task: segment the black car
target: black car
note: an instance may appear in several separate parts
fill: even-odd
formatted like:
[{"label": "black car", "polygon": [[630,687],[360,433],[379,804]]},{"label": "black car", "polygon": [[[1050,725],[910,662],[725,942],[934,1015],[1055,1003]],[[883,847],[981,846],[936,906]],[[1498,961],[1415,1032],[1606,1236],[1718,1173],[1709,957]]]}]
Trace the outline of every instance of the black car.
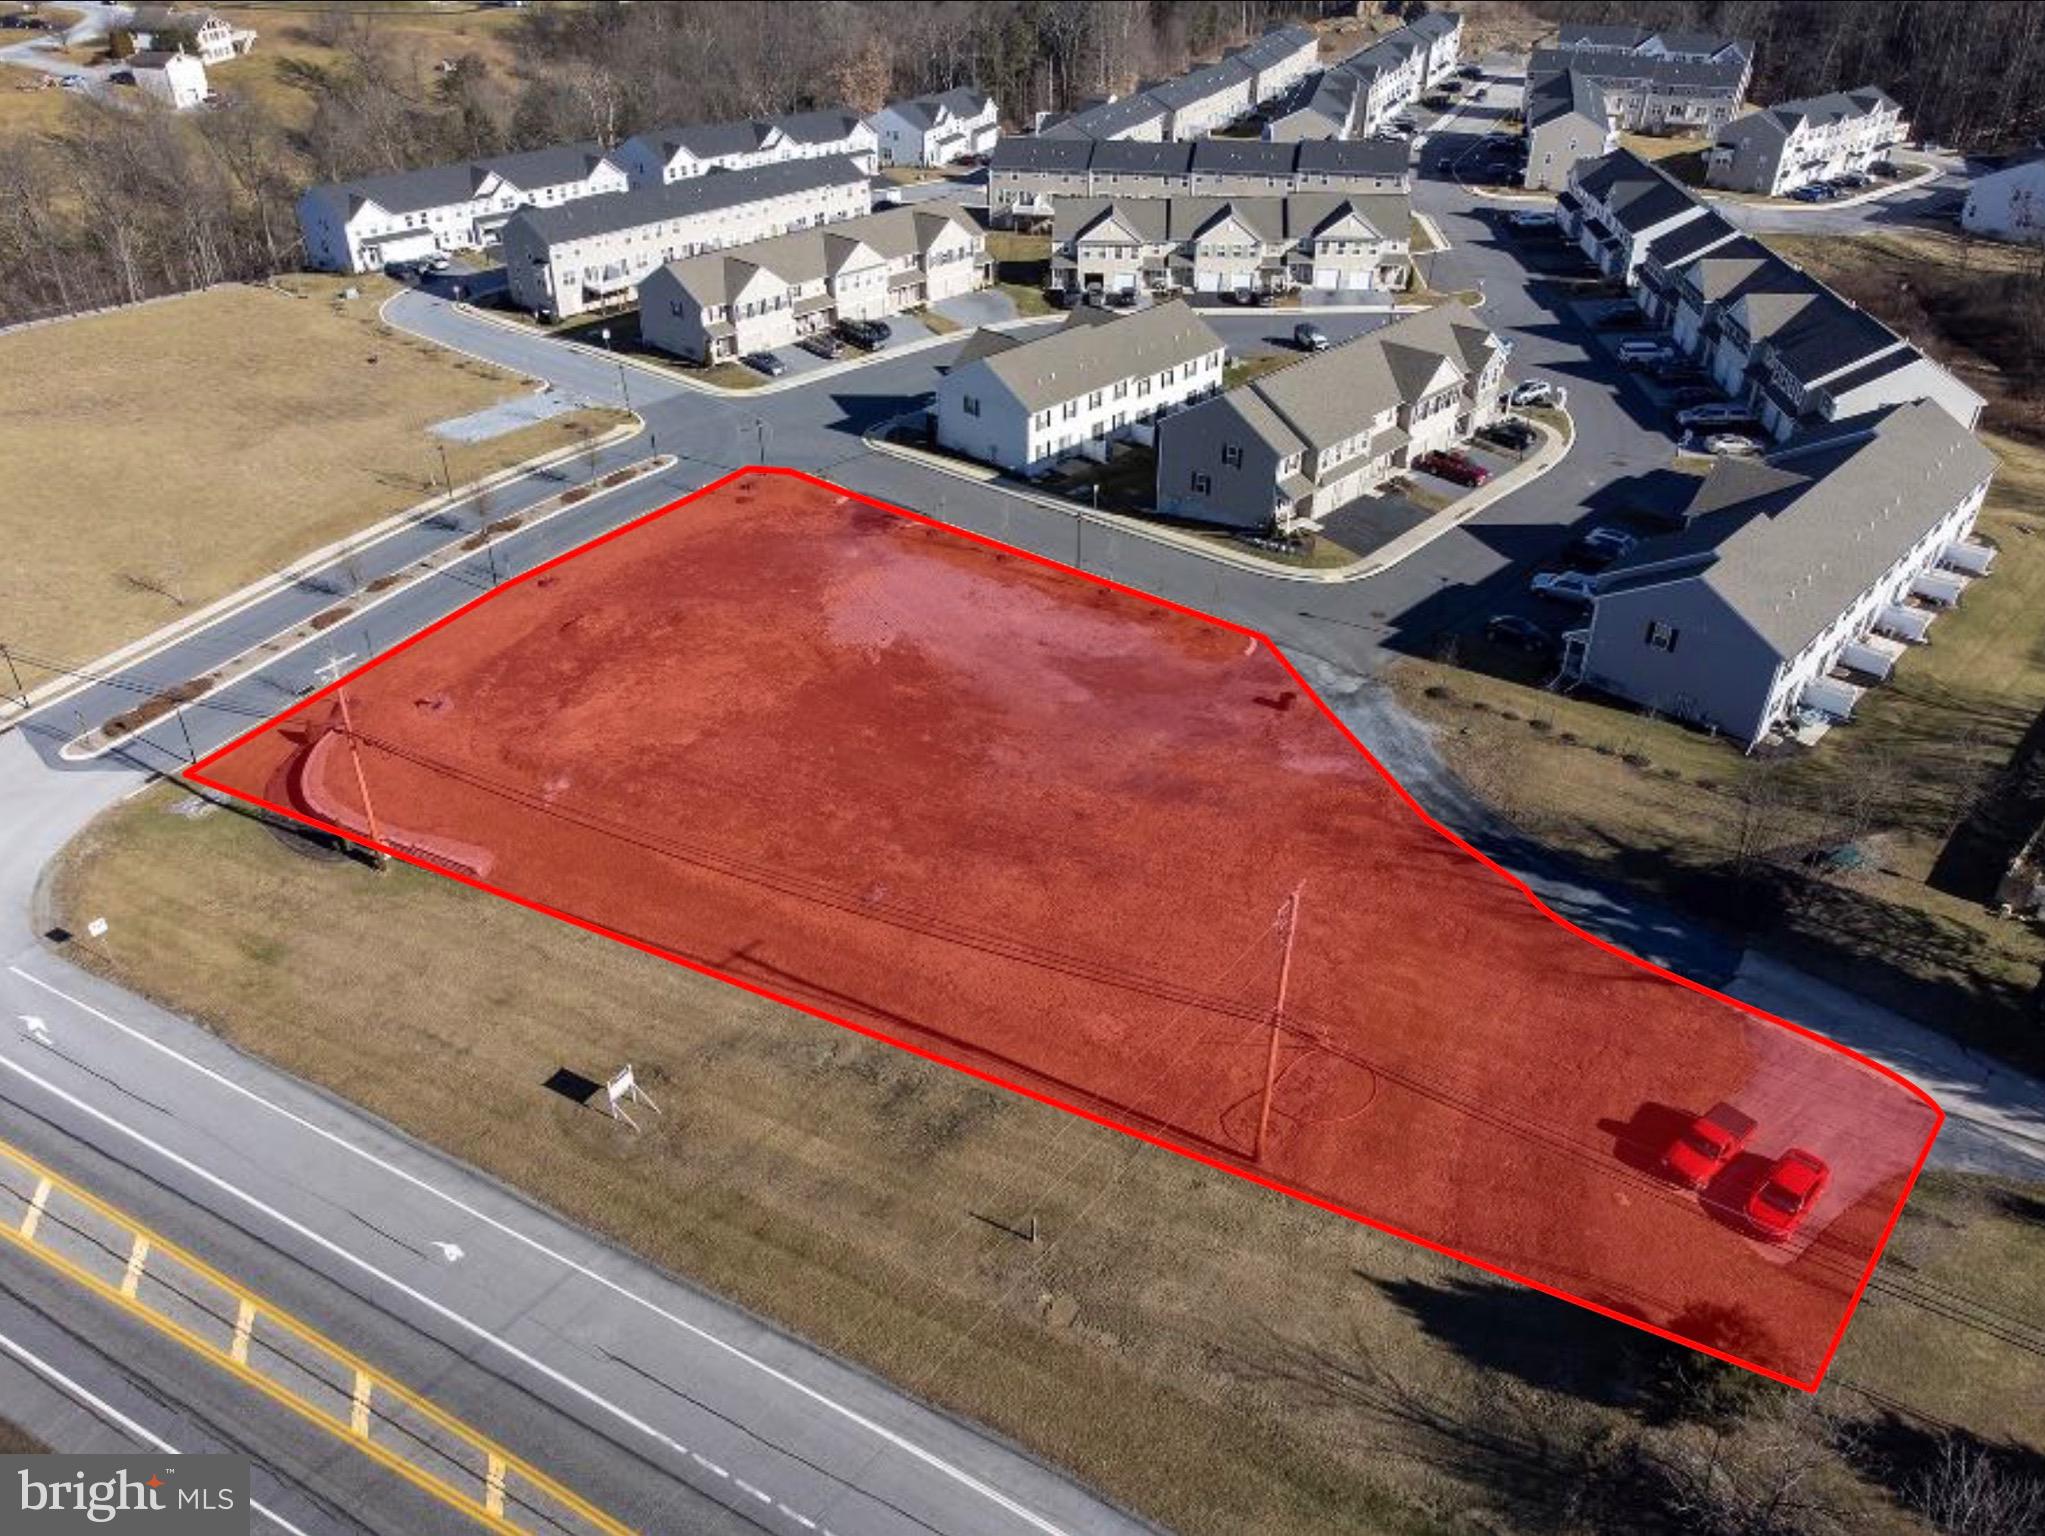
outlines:
[{"label": "black car", "polygon": [[1708,372],[1686,359],[1679,358],[1651,365],[1645,370],[1648,376],[1659,384],[1671,387],[1699,387],[1705,385],[1711,376]]},{"label": "black car", "polygon": [[787,373],[787,364],[770,352],[761,351],[745,354],[741,360],[745,365],[769,377],[780,377]]},{"label": "black car", "polygon": [[803,338],[800,344],[803,349],[823,359],[831,360],[842,356],[845,350],[844,343],[835,335],[827,331],[820,331]]},{"label": "black car", "polygon": [[1109,295],[1109,303],[1113,308],[1130,309],[1136,307],[1138,299],[1137,291],[1117,289]]},{"label": "black car", "polygon": [[1557,648],[1556,640],[1547,630],[1529,618],[1512,614],[1495,615],[1487,621],[1484,630],[1485,638],[1489,641],[1535,654],[1553,654]]},{"label": "black car", "polygon": [[868,352],[883,349],[892,332],[883,322],[854,319],[839,322],[838,332],[846,340]]},{"label": "black car", "polygon": [[1506,417],[1482,429],[1478,434],[1484,440],[1516,452],[1522,452],[1533,445],[1537,439],[1535,431],[1524,422]]},{"label": "black car", "polygon": [[1082,300],[1079,291],[1068,289],[1045,289],[1042,294],[1046,302],[1053,307],[1059,309],[1071,309],[1077,307]]},{"label": "black car", "polygon": [[1721,392],[1707,384],[1698,382],[1677,385],[1667,392],[1666,402],[1672,412],[1696,405],[1715,402],[1722,398]]}]

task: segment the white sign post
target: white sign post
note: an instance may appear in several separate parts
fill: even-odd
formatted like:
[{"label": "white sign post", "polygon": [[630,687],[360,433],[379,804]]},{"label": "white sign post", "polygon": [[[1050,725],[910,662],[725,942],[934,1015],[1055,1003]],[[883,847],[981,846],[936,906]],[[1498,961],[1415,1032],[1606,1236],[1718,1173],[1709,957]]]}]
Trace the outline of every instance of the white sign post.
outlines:
[{"label": "white sign post", "polygon": [[658,1105],[638,1087],[632,1065],[628,1064],[606,1084],[608,1106],[612,1116],[625,1122],[637,1133],[640,1129],[638,1124],[622,1106],[626,1101],[649,1108],[656,1113],[662,1113]]},{"label": "white sign post", "polygon": [[88,936],[95,939],[103,938],[109,930],[109,923],[103,918],[94,918],[88,922],[87,927]]}]

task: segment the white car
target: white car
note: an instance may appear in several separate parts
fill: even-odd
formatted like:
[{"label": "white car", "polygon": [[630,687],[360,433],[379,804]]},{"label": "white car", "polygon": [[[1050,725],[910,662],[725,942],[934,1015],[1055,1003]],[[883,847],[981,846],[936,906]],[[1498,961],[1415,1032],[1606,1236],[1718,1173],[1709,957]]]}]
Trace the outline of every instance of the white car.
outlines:
[{"label": "white car", "polygon": [[1555,386],[1544,380],[1529,380],[1516,385],[1509,396],[1509,405],[1516,407],[1537,406],[1552,403],[1556,397]]},{"label": "white car", "polygon": [[1716,456],[1756,456],[1763,452],[1763,445],[1755,439],[1738,433],[1716,433],[1703,438],[1703,448],[1706,453]]},{"label": "white car", "polygon": [[1681,409],[1676,416],[1677,425],[1686,430],[1708,430],[1718,428],[1733,427],[1753,422],[1753,412],[1746,407],[1730,403],[1708,403]]},{"label": "white car", "polygon": [[1583,571],[1538,572],[1531,580],[1530,589],[1535,596],[1575,606],[1588,607],[1594,603],[1597,591],[1595,580]]},{"label": "white car", "polygon": [[1515,229],[1533,229],[1553,227],[1558,224],[1558,217],[1553,211],[1539,210],[1530,210],[1511,213],[1508,223]]},{"label": "white car", "polygon": [[424,263],[426,270],[436,273],[443,273],[449,271],[452,265],[451,260],[444,254],[429,257]]},{"label": "white car", "polygon": [[1672,346],[1664,342],[1646,338],[1632,338],[1619,343],[1615,351],[1619,361],[1630,367],[1638,367],[1656,363],[1675,360],[1679,355]]}]

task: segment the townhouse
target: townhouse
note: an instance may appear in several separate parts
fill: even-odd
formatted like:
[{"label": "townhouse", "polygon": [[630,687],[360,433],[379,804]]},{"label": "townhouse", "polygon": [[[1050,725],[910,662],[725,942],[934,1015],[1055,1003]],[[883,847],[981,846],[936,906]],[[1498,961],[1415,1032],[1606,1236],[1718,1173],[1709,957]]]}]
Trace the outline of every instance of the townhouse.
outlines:
[{"label": "townhouse", "polygon": [[1634,285],[1638,266],[1650,245],[1665,234],[1713,215],[1681,184],[1655,164],[1628,150],[1619,150],[1592,160],[1577,162],[1557,198],[1558,219],[1565,235],[1577,241],[1587,257],[1597,263],[1607,278]]},{"label": "townhouse", "polygon": [[1058,199],[1072,197],[1270,196],[1312,191],[1356,193],[1403,192],[1410,187],[1410,154],[1402,143],[1317,141],[1273,144],[1243,139],[1208,139],[1187,143],[1103,142],[1030,136],[1001,138],[989,163],[989,218],[1001,225],[1052,219]]},{"label": "townhouse", "polygon": [[1553,47],[1535,49],[1530,56],[1528,76],[1566,69],[1579,71],[1604,92],[1607,110],[1615,126],[1622,131],[1711,136],[1741,111],[1752,76],[1754,46],[1745,40],[1704,33],[1660,32],[1633,26],[1564,25]]},{"label": "townhouse", "polygon": [[987,329],[978,331],[939,384],[933,417],[936,443],[947,450],[1019,473],[1033,472],[1074,451],[1104,457],[1111,441],[1151,441],[1160,418],[1221,390],[1225,351],[1222,341],[1197,313],[1183,302],[1170,302],[1123,315],[1095,309],[1075,310],[1060,329],[1031,341]]},{"label": "townhouse", "polygon": [[509,296],[515,305],[552,318],[565,318],[600,306],[630,303],[642,278],[666,263],[871,212],[871,179],[853,159],[800,158],[741,170],[722,171],[555,206],[529,208],[514,215],[501,232]]},{"label": "townhouse", "polygon": [[702,364],[712,363],[789,344],[850,319],[879,319],[986,286],[992,279],[982,231],[962,207],[941,201],[880,211],[665,264],[639,284],[640,336],[650,345]]},{"label": "townhouse", "polygon": [[1156,509],[1165,516],[1233,528],[1284,532],[1319,525],[1326,517],[1430,452],[1450,448],[1504,411],[1506,344],[1465,307],[1451,303],[1426,310],[1268,374],[1168,418],[1158,427]]},{"label": "townhouse", "polygon": [[1527,158],[1522,179],[1527,188],[1554,191],[1564,189],[1580,163],[1608,155],[1619,143],[1619,132],[1607,108],[1604,93],[1588,76],[1574,69],[1529,74],[1524,92],[1523,115],[1527,145]]},{"label": "townhouse", "polygon": [[880,166],[944,167],[989,152],[999,135],[998,111],[992,97],[974,87],[962,87],[891,103],[866,120],[873,133]]},{"label": "townhouse", "polygon": [[1256,40],[1231,51],[1215,64],[1194,67],[1169,80],[1145,86],[1130,96],[1092,104],[1044,126],[1041,133],[1060,138],[1165,142],[1198,138],[1239,120],[1287,93],[1314,70],[1318,54],[1318,35],[1304,26],[1286,25],[1272,29]]},{"label": "townhouse", "polygon": [[301,196],[296,208],[310,266],[343,273],[372,271],[390,263],[457,249],[483,248],[495,242],[503,225],[523,207],[548,208],[627,190],[628,178],[595,141],[314,186]]},{"label": "townhouse", "polygon": [[1150,294],[1314,291],[1329,294],[1398,291],[1410,282],[1410,202],[1405,194],[1302,193],[1284,197],[1067,198],[1059,200],[1054,221],[1049,287],[1060,290]]},{"label": "townhouse", "polygon": [[1463,30],[1461,15],[1450,12],[1431,12],[1377,40],[1323,71],[1310,90],[1267,124],[1263,136],[1275,142],[1368,136],[1458,68]]},{"label": "townhouse", "polygon": [[168,52],[146,50],[132,54],[126,63],[134,84],[145,94],[178,112],[201,105],[210,93],[204,65],[197,56],[180,51]]},{"label": "townhouse", "polygon": [[2031,244],[2045,243],[2045,159],[2036,159],[1975,177],[1969,182],[1962,214],[1962,227],[1972,234],[1998,240]]},{"label": "townhouse", "polygon": [[1761,460],[1720,460],[1695,491],[1683,531],[1647,541],[1598,578],[1589,624],[1564,638],[1564,677],[1753,745],[1807,713],[1845,719],[1868,684],[1886,678],[1909,643],[1922,641],[1939,611],[1957,601],[1970,580],[1989,571],[1993,550],[1969,538],[1996,462],[1963,426],[1931,402],[1914,402],[1836,424]]},{"label": "townhouse", "polygon": [[683,126],[635,136],[618,147],[613,156],[635,188],[669,184],[720,170],[750,169],[794,160],[851,158],[870,177],[876,170],[879,156],[876,131],[848,108],[835,108],[772,117]]},{"label": "townhouse", "polygon": [[1864,171],[1909,134],[1900,104],[1875,85],[1853,91],[1835,92],[1745,114],[1720,129],[1706,159],[1706,179],[1710,186],[1780,197],[1812,182]]}]

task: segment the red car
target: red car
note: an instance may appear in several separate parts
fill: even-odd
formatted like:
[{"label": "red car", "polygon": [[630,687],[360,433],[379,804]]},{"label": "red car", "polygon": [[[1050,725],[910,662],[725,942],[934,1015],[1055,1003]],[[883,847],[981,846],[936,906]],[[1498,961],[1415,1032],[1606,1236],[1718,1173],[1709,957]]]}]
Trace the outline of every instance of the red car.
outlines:
[{"label": "red car", "polygon": [[1696,1190],[1704,1187],[1734,1159],[1756,1130],[1756,1122],[1728,1104],[1719,1103],[1690,1123],[1671,1144],[1664,1155],[1664,1168],[1674,1180]]},{"label": "red car", "polygon": [[1491,472],[1484,466],[1460,453],[1436,451],[1423,455],[1417,464],[1418,468],[1462,486],[1475,487],[1483,485],[1491,476]]},{"label": "red car", "polygon": [[1831,1175],[1827,1163],[1806,1149],[1794,1148],[1784,1153],[1768,1171],[1749,1198],[1745,1217],[1758,1236],[1771,1241],[1781,1241],[1792,1235],[1808,1217],[1829,1185]]}]

